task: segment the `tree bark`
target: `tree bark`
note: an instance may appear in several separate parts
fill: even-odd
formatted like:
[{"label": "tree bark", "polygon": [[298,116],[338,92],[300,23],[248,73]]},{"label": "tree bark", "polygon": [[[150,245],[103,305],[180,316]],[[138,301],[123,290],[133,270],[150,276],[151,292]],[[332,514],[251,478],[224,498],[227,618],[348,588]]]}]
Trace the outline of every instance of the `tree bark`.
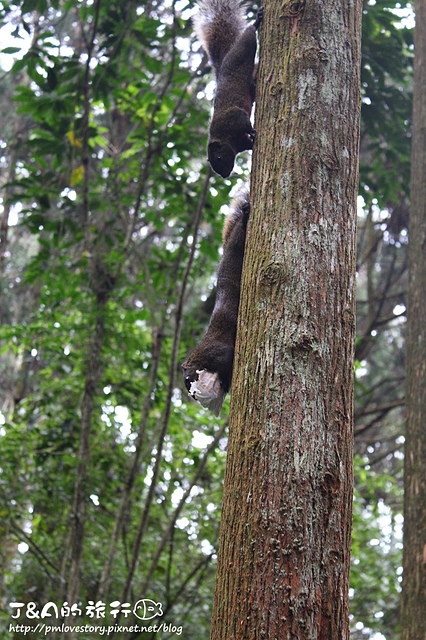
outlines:
[{"label": "tree bark", "polygon": [[426,247],[426,35],[426,3],[422,0],[415,2],[416,22],[414,37],[415,52],[414,67],[413,128],[411,163],[411,202],[409,236],[409,281],[407,318],[406,419],[404,525],[403,580],[402,595],[402,640],[425,640],[426,636],[426,432],[426,397],[425,393],[426,381],[426,267],[425,263]]},{"label": "tree bark", "polygon": [[282,639],[286,638],[331,640],[349,637],[348,600],[352,490],[354,309],[356,217],[360,99],[359,89],[361,2],[335,1],[298,2],[270,0],[264,3],[264,18],[260,33],[260,56],[256,95],[256,140],[253,162],[251,193],[252,206],[247,238],[232,391],[227,466],[225,478],[218,566],[211,635],[212,640]]}]

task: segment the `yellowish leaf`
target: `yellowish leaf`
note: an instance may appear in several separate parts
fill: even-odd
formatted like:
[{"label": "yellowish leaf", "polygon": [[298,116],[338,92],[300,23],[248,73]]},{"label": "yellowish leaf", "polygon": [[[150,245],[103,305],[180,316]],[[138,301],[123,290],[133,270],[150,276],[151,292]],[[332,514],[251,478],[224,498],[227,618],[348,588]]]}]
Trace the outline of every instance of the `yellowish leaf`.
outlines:
[{"label": "yellowish leaf", "polygon": [[66,136],[71,145],[77,148],[81,148],[82,147],[82,143],[80,139],[76,137],[75,133],[71,130],[66,133]]},{"label": "yellowish leaf", "polygon": [[83,166],[79,166],[74,169],[71,174],[70,182],[70,186],[75,186],[79,184],[83,180],[84,174],[84,168]]}]

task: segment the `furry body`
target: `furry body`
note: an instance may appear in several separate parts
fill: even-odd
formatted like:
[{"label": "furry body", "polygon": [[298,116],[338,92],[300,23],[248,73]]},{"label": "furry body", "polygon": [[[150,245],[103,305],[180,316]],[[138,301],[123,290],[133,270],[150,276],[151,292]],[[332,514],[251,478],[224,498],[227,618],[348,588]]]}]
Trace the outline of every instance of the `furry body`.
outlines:
[{"label": "furry body", "polygon": [[250,207],[248,194],[244,194],[233,203],[233,209],[224,227],[223,240],[223,255],[217,271],[217,291],[215,304],[207,331],[203,339],[182,365],[184,379],[187,389],[191,392],[191,384],[198,379],[199,373],[204,370],[213,373],[217,373],[223,396],[229,391],[231,384],[241,283],[241,277],[244,254],[246,231]]},{"label": "furry body", "polygon": [[237,153],[253,148],[255,133],[250,120],[255,94],[255,76],[256,30],[260,23],[263,14],[260,10],[254,25],[247,26],[242,8],[237,0],[201,0],[198,13],[194,19],[194,28],[207,53],[215,71],[217,84],[214,102],[214,110],[210,126],[208,149],[208,158],[213,170],[223,177],[228,177],[232,171]]}]

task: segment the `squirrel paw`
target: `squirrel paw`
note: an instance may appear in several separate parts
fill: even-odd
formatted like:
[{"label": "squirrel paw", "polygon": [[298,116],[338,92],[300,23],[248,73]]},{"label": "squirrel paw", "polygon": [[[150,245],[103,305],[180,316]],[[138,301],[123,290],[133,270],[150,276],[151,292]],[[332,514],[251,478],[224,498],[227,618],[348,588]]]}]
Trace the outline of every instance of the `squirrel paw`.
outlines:
[{"label": "squirrel paw", "polygon": [[250,132],[246,133],[246,138],[248,142],[251,146],[248,148],[252,148],[252,146],[255,140],[256,135],[256,131],[254,129]]},{"label": "squirrel paw", "polygon": [[264,9],[263,7],[260,7],[257,12],[256,19],[254,25],[255,29],[257,30],[262,22]]}]

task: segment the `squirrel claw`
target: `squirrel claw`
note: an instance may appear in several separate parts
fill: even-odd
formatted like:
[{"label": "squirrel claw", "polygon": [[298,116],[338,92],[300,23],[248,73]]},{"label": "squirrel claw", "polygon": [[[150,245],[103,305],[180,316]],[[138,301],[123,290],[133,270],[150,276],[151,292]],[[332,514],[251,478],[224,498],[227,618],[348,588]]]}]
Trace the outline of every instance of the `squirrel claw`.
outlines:
[{"label": "squirrel claw", "polygon": [[254,25],[255,29],[257,30],[262,22],[264,9],[263,7],[260,7],[257,12],[257,13]]}]

